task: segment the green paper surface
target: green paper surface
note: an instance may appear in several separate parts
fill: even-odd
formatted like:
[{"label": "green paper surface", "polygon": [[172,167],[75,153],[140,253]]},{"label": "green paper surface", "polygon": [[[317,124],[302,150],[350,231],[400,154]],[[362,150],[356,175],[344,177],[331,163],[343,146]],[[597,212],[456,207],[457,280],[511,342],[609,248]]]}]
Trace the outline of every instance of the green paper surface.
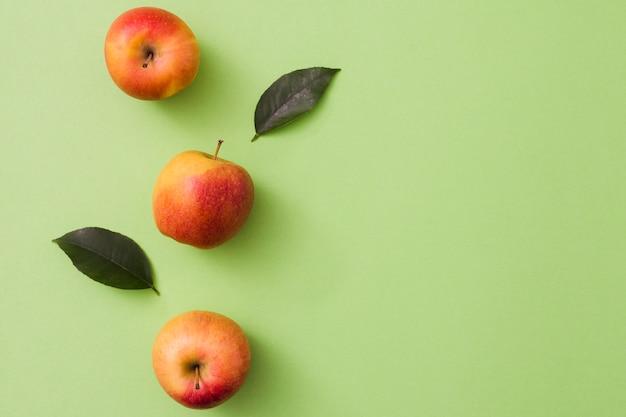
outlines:
[{"label": "green paper surface", "polygon": [[[610,417],[626,416],[626,101],[625,6],[623,1],[354,1],[160,1],[150,4],[178,14],[195,32],[202,50],[200,73],[188,90],[162,102],[143,102],[125,95],[111,81],[104,62],[103,45],[108,26],[122,12],[138,5],[123,1],[46,3],[27,0],[0,4],[0,32],[3,48],[0,82],[0,225],[0,416],[245,416]],[[245,166],[256,183],[256,202],[247,224],[233,241],[205,252],[162,237],[153,224],[151,189],[162,166],[177,153],[193,148],[212,153],[219,138],[224,140],[219,156]],[[174,315],[192,309],[214,310],[235,319],[249,335],[254,359],[247,382],[235,397],[210,412],[189,411],[171,400],[159,386],[151,368],[151,345],[160,327]],[[126,291],[106,287],[83,276],[51,240],[69,231],[88,226],[103,227],[127,235],[141,245],[151,261],[160,298],[150,290]],[[312,65],[341,68],[317,107],[303,118],[252,143],[254,107],[263,91],[282,74]]]}]

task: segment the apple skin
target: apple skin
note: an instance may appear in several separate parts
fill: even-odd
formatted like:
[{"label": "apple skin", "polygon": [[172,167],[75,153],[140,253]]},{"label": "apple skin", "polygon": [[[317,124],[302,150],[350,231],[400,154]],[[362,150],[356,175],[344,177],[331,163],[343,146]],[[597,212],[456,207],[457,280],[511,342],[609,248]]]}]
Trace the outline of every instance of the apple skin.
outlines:
[{"label": "apple skin", "polygon": [[168,395],[180,404],[193,409],[207,409],[220,405],[230,398],[241,388],[247,376],[251,361],[251,351],[247,337],[239,325],[231,319],[218,313],[198,310],[192,310],[174,317],[164,325],[155,338],[152,354],[152,363],[157,380]]},{"label": "apple skin", "polygon": [[196,37],[189,27],[177,16],[165,10],[152,7],[140,7],[123,12],[111,25],[105,38],[105,59],[107,68],[112,79],[119,88],[130,96],[144,100],[158,100],[172,96],[187,87],[196,77],[200,61],[200,50]]},{"label": "apple skin", "polygon": [[191,150],[180,153],[170,160],[161,171],[155,183],[152,200],[155,223],[161,233],[181,243],[187,244],[203,249],[214,248],[231,239],[244,225],[252,209],[254,198],[254,185],[251,177],[245,169],[236,164],[203,152]]}]

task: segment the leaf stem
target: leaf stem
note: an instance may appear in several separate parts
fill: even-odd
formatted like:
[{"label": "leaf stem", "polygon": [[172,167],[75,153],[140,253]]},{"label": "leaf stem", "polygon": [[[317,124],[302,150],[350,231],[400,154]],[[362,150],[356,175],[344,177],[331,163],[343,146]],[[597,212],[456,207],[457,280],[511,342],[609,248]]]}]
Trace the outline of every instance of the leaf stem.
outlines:
[{"label": "leaf stem", "polygon": [[260,136],[259,134],[255,134],[253,138],[252,137],[251,142],[253,142],[257,140]]},{"label": "leaf stem", "polygon": [[200,389],[199,378],[199,365],[196,365],[195,368],[195,389],[198,390]]},{"label": "leaf stem", "polygon": [[159,296],[161,295],[157,288],[153,286],[151,287],[154,292]]},{"label": "leaf stem", "polygon": [[217,148],[216,148],[214,156],[214,160],[217,160],[217,156],[221,146],[223,142],[223,140],[218,140]]}]

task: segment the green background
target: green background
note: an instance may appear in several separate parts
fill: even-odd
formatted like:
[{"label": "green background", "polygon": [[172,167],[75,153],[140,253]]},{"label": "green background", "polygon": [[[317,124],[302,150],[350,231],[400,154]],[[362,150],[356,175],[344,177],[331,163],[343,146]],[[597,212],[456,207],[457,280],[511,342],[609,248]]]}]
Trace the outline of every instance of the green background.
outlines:
[{"label": "green background", "polygon": [[[0,220],[0,415],[7,416],[374,416],[520,416],[626,416],[626,53],[626,4],[622,1],[533,0],[524,2],[451,0],[353,1],[156,1],[150,4],[175,12],[193,29],[202,47],[201,70],[190,88],[165,102],[144,102],[127,97],[111,81],[104,62],[103,42],[110,23],[123,11],[143,4],[119,1],[3,1],[0,10],[1,67]],[[162,166],[177,153],[191,148],[212,152],[218,139],[225,141],[219,155],[245,167],[254,178],[258,197],[245,229],[226,245],[203,252],[159,235],[151,215],[151,188]],[[168,398],[157,383],[151,368],[151,345],[157,331],[172,316],[191,309],[215,310],[234,318],[250,336],[254,362],[245,386],[232,400],[210,411],[187,410]],[[104,227],[134,238],[150,256],[161,298],[150,291],[123,291],[101,285],[80,274],[51,239],[86,225]],[[312,66],[341,67],[317,109],[297,122],[251,143],[254,107],[261,94],[280,74]]]}]

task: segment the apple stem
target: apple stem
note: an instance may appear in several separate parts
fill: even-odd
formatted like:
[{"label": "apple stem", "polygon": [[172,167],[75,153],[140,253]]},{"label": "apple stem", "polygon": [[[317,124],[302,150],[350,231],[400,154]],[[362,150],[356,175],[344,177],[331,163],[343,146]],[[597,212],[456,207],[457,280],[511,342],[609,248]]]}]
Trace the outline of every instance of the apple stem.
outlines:
[{"label": "apple stem", "polygon": [[153,60],[153,53],[151,52],[150,51],[147,57],[142,66],[143,68],[147,68],[148,64]]},{"label": "apple stem", "polygon": [[196,365],[195,368],[195,389],[198,390],[200,389],[199,378],[199,365]]},{"label": "apple stem", "polygon": [[216,148],[214,156],[214,160],[217,160],[217,156],[220,148],[223,142],[223,140],[218,140],[217,148]]}]

